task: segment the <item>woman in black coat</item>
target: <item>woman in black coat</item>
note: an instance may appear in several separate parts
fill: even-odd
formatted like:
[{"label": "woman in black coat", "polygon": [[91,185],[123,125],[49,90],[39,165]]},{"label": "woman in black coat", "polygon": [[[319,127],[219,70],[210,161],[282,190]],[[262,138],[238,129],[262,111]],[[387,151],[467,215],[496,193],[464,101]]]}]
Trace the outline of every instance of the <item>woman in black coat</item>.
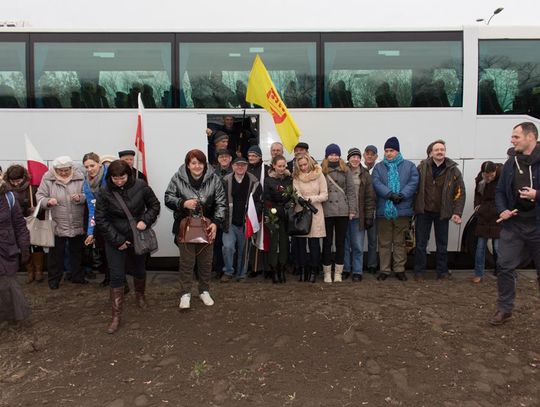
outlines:
[{"label": "woman in black coat", "polygon": [[486,161],[481,166],[481,170],[475,179],[476,183],[474,202],[475,211],[477,215],[477,221],[475,233],[477,237],[477,245],[475,259],[475,275],[473,279],[473,283],[478,283],[482,282],[485,266],[485,253],[488,240],[492,239],[493,254],[496,261],[497,256],[499,239],[501,226],[497,221],[499,215],[495,203],[495,199],[496,189],[502,168],[502,164],[496,164],[490,161]]},{"label": "woman in black coat", "polygon": [[[277,219],[276,223],[266,223],[270,230],[270,246],[268,259],[270,268],[272,272],[273,283],[285,283],[285,267],[288,259],[289,239],[287,231],[287,217],[285,209],[285,205],[290,199],[284,194],[288,188],[292,188],[292,178],[290,173],[287,168],[287,162],[284,156],[278,155],[273,158],[272,163],[272,167],[264,181],[264,194],[265,210],[267,217]],[[301,272],[301,282],[303,274]]]},{"label": "woman in black coat", "polygon": [[112,334],[118,330],[123,305],[126,257],[130,256],[133,269],[133,274],[137,305],[141,308],[146,308],[147,304],[145,296],[146,276],[145,263],[146,255],[136,255],[133,248],[133,234],[126,214],[117,199],[116,194],[122,199],[137,223],[136,226],[138,230],[144,230],[149,227],[155,222],[160,211],[160,204],[152,189],[142,180],[134,178],[130,167],[125,161],[117,160],[109,165],[106,185],[102,188],[96,202],[95,215],[96,226],[105,240],[105,246],[110,272],[110,292],[112,304],[112,321],[107,331]]},{"label": "woman in black coat", "polygon": [[0,174],[0,322],[5,321],[19,321],[27,318],[30,314],[30,310],[17,279],[16,274],[19,269],[21,261],[24,264],[28,262],[30,257],[30,237],[22,211],[12,192],[7,192],[7,186],[2,179]]}]

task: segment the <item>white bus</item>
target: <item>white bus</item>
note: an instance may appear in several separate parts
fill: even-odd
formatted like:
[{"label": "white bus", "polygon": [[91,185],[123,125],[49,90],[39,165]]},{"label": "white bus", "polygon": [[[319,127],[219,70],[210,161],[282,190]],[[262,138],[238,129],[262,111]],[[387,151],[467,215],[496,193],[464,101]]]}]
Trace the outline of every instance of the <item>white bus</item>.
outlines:
[{"label": "white bus", "polygon": [[[59,155],[69,155],[78,161],[89,151],[108,155],[133,146],[137,120],[134,94],[141,91],[145,102],[144,125],[149,182],[162,202],[165,188],[190,148],[206,149],[206,126],[224,113],[241,118],[244,110],[258,120],[251,120],[265,157],[269,159],[269,145],[279,139],[271,118],[264,110],[247,106],[242,97],[254,56],[259,53],[302,132],[301,140],[307,142],[314,157],[321,160],[326,144],[338,143],[344,151],[353,146],[363,149],[368,144],[376,144],[381,154],[384,141],[391,136],[398,136],[404,157],[416,161],[425,158],[427,144],[442,137],[447,143],[448,156],[458,162],[467,186],[466,220],[472,214],[474,181],[483,160],[505,161],[512,126],[523,121],[540,122],[540,27],[475,27],[439,30],[413,30],[401,31],[373,30],[361,32],[340,31],[216,32],[52,32],[17,29],[0,29],[0,113],[1,133],[0,166],[25,161],[24,138],[25,133],[44,158],[50,160]],[[163,258],[178,256],[171,235],[172,213],[164,206],[156,227],[160,245],[155,257]],[[462,227],[451,224],[450,229],[449,251],[460,252]]]}]

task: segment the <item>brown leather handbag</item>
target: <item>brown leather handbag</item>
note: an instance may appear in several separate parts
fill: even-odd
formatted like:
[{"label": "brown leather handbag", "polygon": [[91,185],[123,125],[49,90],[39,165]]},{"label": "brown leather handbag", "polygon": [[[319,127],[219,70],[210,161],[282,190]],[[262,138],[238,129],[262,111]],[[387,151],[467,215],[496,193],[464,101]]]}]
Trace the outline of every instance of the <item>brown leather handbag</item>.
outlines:
[{"label": "brown leather handbag", "polygon": [[210,224],[209,220],[203,216],[187,216],[181,220],[179,227],[177,239],[178,243],[185,243],[207,244],[211,243],[207,231],[207,229]]}]

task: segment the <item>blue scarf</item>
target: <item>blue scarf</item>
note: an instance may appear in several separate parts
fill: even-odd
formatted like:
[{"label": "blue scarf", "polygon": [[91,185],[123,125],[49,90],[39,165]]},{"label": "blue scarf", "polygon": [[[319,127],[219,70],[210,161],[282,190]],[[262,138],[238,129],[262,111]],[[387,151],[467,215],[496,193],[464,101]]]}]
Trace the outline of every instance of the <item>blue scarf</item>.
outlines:
[{"label": "blue scarf", "polygon": [[[399,164],[401,164],[404,160],[400,152],[394,159],[390,160],[384,158],[383,162],[388,169],[388,187],[392,193],[400,193],[400,179],[398,169]],[[385,203],[384,211],[384,215],[386,219],[397,219],[398,215],[397,209],[394,203],[388,198]]]}]

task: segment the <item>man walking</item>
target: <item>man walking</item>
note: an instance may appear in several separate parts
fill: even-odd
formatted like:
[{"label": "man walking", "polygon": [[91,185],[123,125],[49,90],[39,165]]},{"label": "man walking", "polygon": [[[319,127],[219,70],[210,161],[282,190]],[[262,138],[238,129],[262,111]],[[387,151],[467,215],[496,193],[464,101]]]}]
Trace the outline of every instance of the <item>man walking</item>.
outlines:
[{"label": "man walking", "polygon": [[496,192],[496,204],[499,217],[503,224],[500,236],[498,264],[499,268],[498,279],[498,294],[497,311],[490,321],[491,325],[500,325],[511,319],[515,301],[516,281],[515,270],[523,259],[523,255],[533,257],[537,271],[537,277],[540,288],[540,276],[538,272],[540,264],[540,207],[538,203],[540,199],[540,146],[538,142],[538,130],[534,123],[524,121],[513,128],[511,141],[514,147],[508,151],[509,159],[504,164]]},{"label": "man walking", "polygon": [[416,226],[416,241],[414,275],[416,281],[423,280],[426,266],[427,248],[432,225],[434,225],[436,244],[436,265],[437,279],[448,279],[448,257],[447,252],[449,224],[450,218],[455,224],[460,224],[465,202],[465,188],[462,175],[455,162],[446,157],[446,146],[443,140],[433,141],[430,157],[422,161],[418,166],[420,180],[415,202]]}]

